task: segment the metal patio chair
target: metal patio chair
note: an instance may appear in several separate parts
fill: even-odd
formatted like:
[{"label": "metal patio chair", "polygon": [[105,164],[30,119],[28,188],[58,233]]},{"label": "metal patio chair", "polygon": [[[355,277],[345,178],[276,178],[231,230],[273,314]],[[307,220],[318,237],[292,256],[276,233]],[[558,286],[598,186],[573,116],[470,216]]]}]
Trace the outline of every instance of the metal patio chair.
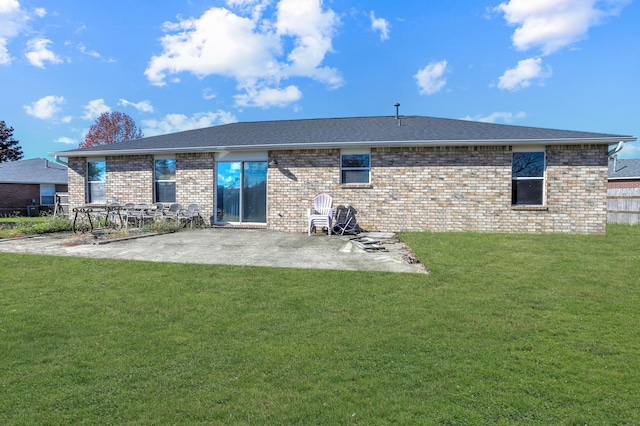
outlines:
[{"label": "metal patio chair", "polygon": [[349,205],[345,206],[340,204],[336,209],[336,213],[334,229],[334,233],[342,235],[346,234],[357,234],[360,230],[355,214],[358,213],[356,209]]},{"label": "metal patio chair", "polygon": [[157,202],[142,212],[142,221],[150,220],[154,222],[158,222],[164,218],[164,204],[160,202]]},{"label": "metal patio chair", "polygon": [[187,206],[187,212],[183,212],[184,216],[188,216],[190,223],[190,227],[193,227],[194,220],[198,224],[205,224],[204,219],[201,215],[199,204],[195,203],[192,203]]}]

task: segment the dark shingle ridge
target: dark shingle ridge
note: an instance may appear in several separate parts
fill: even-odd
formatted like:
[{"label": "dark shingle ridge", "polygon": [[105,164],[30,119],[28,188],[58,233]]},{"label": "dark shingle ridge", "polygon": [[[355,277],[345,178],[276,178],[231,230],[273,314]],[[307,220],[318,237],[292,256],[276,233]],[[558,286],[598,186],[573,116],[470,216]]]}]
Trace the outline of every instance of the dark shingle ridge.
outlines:
[{"label": "dark shingle ridge", "polygon": [[317,146],[357,146],[369,143],[373,145],[415,144],[436,145],[440,143],[480,144],[516,142],[520,143],[542,141],[573,141],[584,140],[602,143],[615,139],[634,140],[632,136],[499,124],[455,119],[418,116],[376,116],[370,117],[318,118],[269,121],[240,122],[149,137],[123,143],[55,153],[59,155],[99,152],[167,150],[178,149],[210,150],[223,149],[249,149],[254,146],[263,149],[287,149]]},{"label": "dark shingle ridge", "polygon": [[0,183],[46,184],[67,184],[68,180],[68,171],[66,167],[46,159],[42,158],[36,158],[32,159],[22,160],[0,163]]}]

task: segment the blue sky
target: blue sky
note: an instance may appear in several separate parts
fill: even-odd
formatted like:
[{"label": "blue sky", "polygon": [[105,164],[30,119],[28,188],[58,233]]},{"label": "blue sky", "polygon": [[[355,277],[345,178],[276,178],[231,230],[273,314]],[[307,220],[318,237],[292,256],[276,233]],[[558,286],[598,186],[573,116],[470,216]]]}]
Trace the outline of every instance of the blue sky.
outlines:
[{"label": "blue sky", "polygon": [[[0,119],[10,125],[27,158],[47,157],[49,152],[75,149],[100,113],[119,110],[130,115],[147,136],[233,122],[355,116],[394,115],[396,102],[400,103],[400,113],[639,136],[640,132],[640,8],[637,0],[458,0],[436,1],[414,0],[171,0],[99,0],[82,2],[69,0],[0,0]],[[640,158],[640,142],[626,145],[618,158]]]}]

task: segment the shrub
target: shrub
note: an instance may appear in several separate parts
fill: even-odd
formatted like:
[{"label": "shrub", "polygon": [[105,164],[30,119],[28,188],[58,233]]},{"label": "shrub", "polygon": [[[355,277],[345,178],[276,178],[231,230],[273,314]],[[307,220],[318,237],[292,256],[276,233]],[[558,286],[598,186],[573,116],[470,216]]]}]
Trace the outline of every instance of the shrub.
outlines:
[{"label": "shrub", "polygon": [[71,230],[71,224],[70,220],[58,217],[48,216],[42,216],[44,217],[32,218],[18,218],[10,223],[0,225],[0,238],[7,238],[38,234],[61,232]]}]

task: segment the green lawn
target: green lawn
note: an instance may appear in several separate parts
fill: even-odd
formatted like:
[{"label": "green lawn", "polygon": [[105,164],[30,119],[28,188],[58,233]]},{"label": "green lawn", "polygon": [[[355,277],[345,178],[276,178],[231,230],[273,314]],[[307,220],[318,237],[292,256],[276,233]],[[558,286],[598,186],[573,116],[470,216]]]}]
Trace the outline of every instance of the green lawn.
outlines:
[{"label": "green lawn", "polygon": [[321,424],[576,424],[640,424],[640,227],[609,226],[607,236],[478,234],[474,233],[411,233],[402,235],[432,273],[426,275],[165,264],[6,254],[0,254],[0,424]]}]

